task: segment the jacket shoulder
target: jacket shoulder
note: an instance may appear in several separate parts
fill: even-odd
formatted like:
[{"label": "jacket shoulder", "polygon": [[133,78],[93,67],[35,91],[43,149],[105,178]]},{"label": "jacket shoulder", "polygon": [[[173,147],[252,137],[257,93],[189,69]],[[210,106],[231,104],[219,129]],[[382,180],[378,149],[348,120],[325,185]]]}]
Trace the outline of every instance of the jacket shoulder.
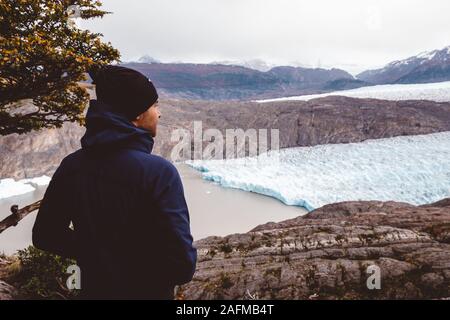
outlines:
[{"label": "jacket shoulder", "polygon": [[164,173],[174,175],[178,175],[178,171],[173,163],[172,163],[166,159],[160,156],[151,154],[146,154],[146,160],[152,168],[156,168],[162,173]]},{"label": "jacket shoulder", "polygon": [[77,164],[81,163],[80,162],[80,159],[82,155],[80,151],[83,149],[79,149],[63,158],[60,164],[53,175],[53,177],[65,175],[70,174],[75,172],[77,168]]}]

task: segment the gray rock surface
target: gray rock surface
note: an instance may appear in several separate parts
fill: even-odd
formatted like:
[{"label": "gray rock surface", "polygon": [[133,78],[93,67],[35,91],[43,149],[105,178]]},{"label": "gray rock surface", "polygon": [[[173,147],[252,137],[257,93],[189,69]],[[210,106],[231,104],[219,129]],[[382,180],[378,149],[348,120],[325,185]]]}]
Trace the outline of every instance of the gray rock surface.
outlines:
[{"label": "gray rock surface", "polygon": [[0,281],[0,300],[13,300],[14,298],[17,294],[17,290],[13,287],[5,282],[1,280]]},{"label": "gray rock surface", "polygon": [[[226,237],[210,237],[197,242],[199,262],[192,282],[178,288],[177,294],[180,299],[392,299],[441,299],[450,297],[450,198],[434,204],[418,207],[404,203],[371,201],[365,202],[347,202],[328,205],[314,211],[305,216],[277,223],[269,223],[257,227],[248,233],[230,235]],[[369,290],[367,286],[368,275],[367,268],[372,265],[379,266],[381,273],[381,289]]]},{"label": "gray rock surface", "polygon": [[4,280],[6,271],[5,270],[11,263],[11,261],[5,257],[1,256],[0,257],[0,300],[13,300],[18,295],[18,291],[12,286],[6,282]]}]

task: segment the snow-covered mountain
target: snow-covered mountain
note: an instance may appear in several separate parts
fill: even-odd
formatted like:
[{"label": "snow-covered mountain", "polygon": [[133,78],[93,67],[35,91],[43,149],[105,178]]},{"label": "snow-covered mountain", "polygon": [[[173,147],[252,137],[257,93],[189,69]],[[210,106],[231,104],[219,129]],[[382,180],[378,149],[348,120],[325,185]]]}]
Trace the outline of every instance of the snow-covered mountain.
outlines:
[{"label": "snow-covered mountain", "polygon": [[231,60],[217,61],[211,62],[211,64],[222,65],[227,65],[240,66],[248,68],[259,71],[264,72],[268,71],[276,66],[277,65],[268,63],[261,59],[249,59],[251,60],[237,61],[229,61]]},{"label": "snow-covered mountain", "polygon": [[155,63],[159,63],[161,62],[147,54],[139,58],[136,62],[141,63],[150,63],[148,64]]},{"label": "snow-covered mountain", "polygon": [[413,56],[403,60],[394,61],[379,69],[365,71],[357,75],[357,78],[364,81],[375,84],[411,83],[424,83],[444,81],[450,80],[450,46],[439,50],[423,52],[415,56]]}]

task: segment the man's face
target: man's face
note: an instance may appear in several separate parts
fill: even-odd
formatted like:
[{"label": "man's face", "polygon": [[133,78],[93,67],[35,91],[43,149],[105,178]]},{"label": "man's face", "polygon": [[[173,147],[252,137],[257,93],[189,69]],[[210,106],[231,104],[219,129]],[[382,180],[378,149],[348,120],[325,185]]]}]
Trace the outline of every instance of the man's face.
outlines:
[{"label": "man's face", "polygon": [[133,121],[132,121],[135,126],[141,128],[148,130],[151,133],[152,137],[155,137],[157,132],[157,127],[159,119],[161,116],[161,114],[159,110],[158,101],[157,102],[148,108],[145,112],[140,115]]}]

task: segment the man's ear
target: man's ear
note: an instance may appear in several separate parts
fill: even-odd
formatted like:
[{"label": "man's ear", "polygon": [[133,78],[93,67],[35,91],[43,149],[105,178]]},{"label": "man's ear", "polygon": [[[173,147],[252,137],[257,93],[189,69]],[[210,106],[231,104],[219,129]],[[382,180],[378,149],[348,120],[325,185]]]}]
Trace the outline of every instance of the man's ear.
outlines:
[{"label": "man's ear", "polygon": [[139,116],[137,116],[134,120],[130,121],[136,126],[137,126],[137,122],[140,120],[141,116],[140,114]]}]

